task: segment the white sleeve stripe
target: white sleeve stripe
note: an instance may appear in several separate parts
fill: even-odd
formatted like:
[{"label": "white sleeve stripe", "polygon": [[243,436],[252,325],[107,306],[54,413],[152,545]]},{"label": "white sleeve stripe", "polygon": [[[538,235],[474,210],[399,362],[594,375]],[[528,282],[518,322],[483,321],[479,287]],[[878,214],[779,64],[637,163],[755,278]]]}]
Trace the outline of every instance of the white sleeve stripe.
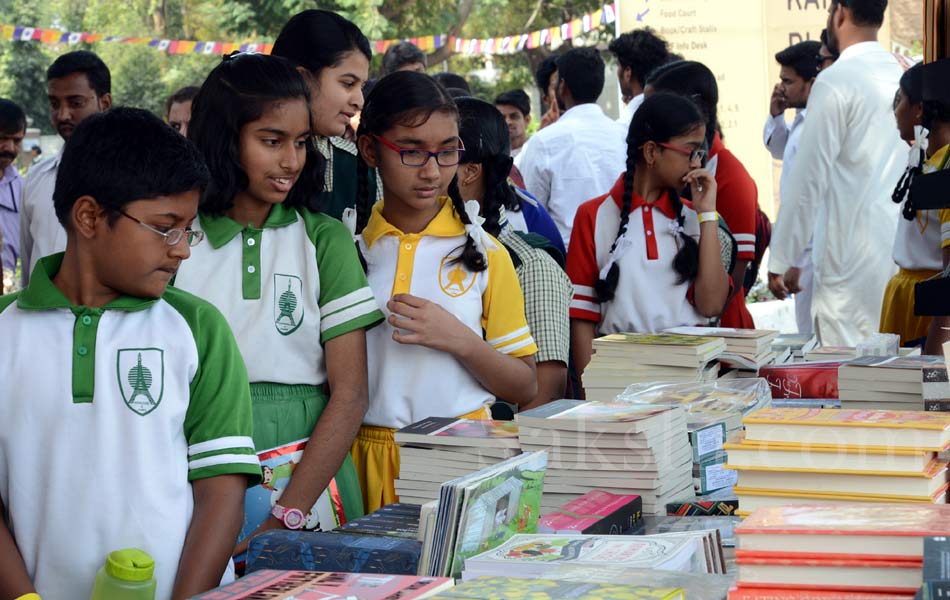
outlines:
[{"label": "white sleeve stripe", "polygon": [[600,314],[600,305],[587,301],[575,299],[571,300],[570,307],[572,309],[577,309],[584,310]]},{"label": "white sleeve stripe", "polygon": [[496,338],[488,340],[487,341],[491,346],[496,347],[505,343],[523,336],[526,334],[530,334],[530,330],[528,326],[525,326],[506,335]]},{"label": "white sleeve stripe", "polygon": [[224,454],[211,456],[195,460],[189,462],[189,470],[195,470],[208,467],[223,465],[243,464],[259,466],[259,460],[256,454]]},{"label": "white sleeve stripe", "polygon": [[231,449],[235,450],[244,449],[254,450],[254,446],[252,438],[248,436],[228,436],[194,444],[188,447],[188,455],[192,456],[203,453]]},{"label": "white sleeve stripe", "polygon": [[523,340],[512,343],[505,346],[497,347],[496,350],[502,353],[506,354],[510,354],[518,350],[527,346],[535,343],[532,337],[529,337]]},{"label": "white sleeve stripe", "polygon": [[322,316],[327,316],[340,310],[350,307],[374,297],[372,291],[368,286],[359,289],[327,303],[319,308]]},{"label": "white sleeve stripe", "polygon": [[755,242],[756,238],[755,234],[746,234],[735,233],[733,236],[737,242]]},{"label": "white sleeve stripe", "polygon": [[345,324],[347,322],[366,315],[378,309],[375,298],[371,297],[370,298],[345,310],[340,311],[321,319],[321,333],[339,325]]},{"label": "white sleeve stripe", "polygon": [[578,285],[574,284],[574,291],[575,295],[579,295],[591,298],[596,298],[596,292],[594,288],[589,286]]},{"label": "white sleeve stripe", "polygon": [[737,252],[755,252],[755,244],[737,244]]}]

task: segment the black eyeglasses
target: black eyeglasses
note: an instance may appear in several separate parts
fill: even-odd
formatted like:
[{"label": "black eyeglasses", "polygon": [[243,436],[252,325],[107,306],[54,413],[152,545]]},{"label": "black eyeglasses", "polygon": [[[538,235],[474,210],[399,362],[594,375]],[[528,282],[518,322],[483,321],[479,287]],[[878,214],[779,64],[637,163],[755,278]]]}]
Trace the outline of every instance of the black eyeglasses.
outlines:
[{"label": "black eyeglasses", "polygon": [[194,247],[204,239],[204,232],[190,229],[184,229],[178,228],[163,232],[126,213],[125,211],[119,210],[119,214],[126,217],[142,226],[143,227],[164,238],[166,245],[176,246],[184,237],[189,247]]},{"label": "black eyeglasses", "polygon": [[371,136],[387,147],[399,153],[402,164],[406,166],[417,167],[421,167],[428,163],[429,159],[434,157],[438,165],[442,167],[448,167],[458,165],[461,161],[464,151],[464,147],[460,139],[458,149],[447,149],[436,152],[432,152],[422,149],[411,149],[403,148],[388,140],[378,135],[374,134]]}]

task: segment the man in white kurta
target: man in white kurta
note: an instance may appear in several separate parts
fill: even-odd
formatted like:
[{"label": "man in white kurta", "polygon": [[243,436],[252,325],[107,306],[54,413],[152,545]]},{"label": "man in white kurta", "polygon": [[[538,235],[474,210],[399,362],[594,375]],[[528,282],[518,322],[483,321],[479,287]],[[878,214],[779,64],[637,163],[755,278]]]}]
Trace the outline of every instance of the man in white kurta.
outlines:
[{"label": "man in white kurta", "polygon": [[801,133],[800,148],[783,197],[772,239],[769,266],[770,288],[785,291],[782,275],[794,265],[813,237],[814,289],[812,316],[817,334],[824,345],[853,346],[877,331],[885,286],[895,270],[889,255],[897,224],[897,205],[891,202],[890,196],[906,162],[906,146],[901,143],[891,107],[902,69],[894,57],[876,42],[876,27],[855,23],[853,10],[834,1],[828,30],[838,34],[839,61],[818,75],[808,101],[808,118]]}]

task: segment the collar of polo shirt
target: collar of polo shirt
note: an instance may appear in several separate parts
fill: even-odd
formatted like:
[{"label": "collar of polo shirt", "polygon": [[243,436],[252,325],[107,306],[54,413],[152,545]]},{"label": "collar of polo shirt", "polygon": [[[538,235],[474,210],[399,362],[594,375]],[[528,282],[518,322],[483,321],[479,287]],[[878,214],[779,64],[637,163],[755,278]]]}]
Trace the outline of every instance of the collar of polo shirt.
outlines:
[{"label": "collar of polo shirt", "polygon": [[[220,248],[229,242],[237,235],[246,229],[255,229],[247,225],[243,225],[224,215],[214,216],[203,214],[200,217],[200,225],[212,247],[216,249]],[[283,204],[274,204],[271,209],[269,214],[263,225],[263,229],[287,226],[297,221],[298,217],[296,210]]]},{"label": "collar of polo shirt", "polygon": [[[441,237],[453,237],[465,234],[465,228],[458,215],[455,214],[453,206],[447,197],[440,197],[441,209],[429,223],[424,230],[416,235],[420,237],[432,236]],[[376,241],[386,235],[406,236],[406,234],[387,221],[382,214],[383,201],[374,204],[370,218],[361,235],[367,246],[371,248]]]},{"label": "collar of polo shirt", "polygon": [[[65,308],[71,309],[75,308],[55,285],[52,280],[60,268],[64,257],[64,253],[58,253],[40,259],[35,267],[28,285],[20,294],[17,300],[17,306],[24,310],[49,310]],[[143,310],[154,304],[158,299],[147,299],[123,295],[97,310],[118,310],[130,312]]]}]

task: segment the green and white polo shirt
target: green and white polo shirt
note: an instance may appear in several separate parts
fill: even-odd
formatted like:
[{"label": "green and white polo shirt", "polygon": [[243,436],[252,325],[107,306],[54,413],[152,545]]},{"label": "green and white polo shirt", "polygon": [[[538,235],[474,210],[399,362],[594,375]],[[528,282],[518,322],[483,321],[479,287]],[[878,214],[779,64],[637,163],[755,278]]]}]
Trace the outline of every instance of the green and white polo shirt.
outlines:
[{"label": "green and white polo shirt", "polygon": [[357,329],[372,327],[384,318],[368,285],[352,238],[343,223],[326,215],[276,204],[261,229],[244,226],[227,217],[201,216],[197,226],[204,230],[207,240],[193,249],[191,258],[182,264],[174,284],[208,300],[222,311],[232,328],[246,364],[251,382],[321,385],[327,380],[323,344],[333,338]]},{"label": "green and white polo shirt", "polygon": [[102,308],[73,306],[51,281],[62,262],[62,253],[41,258],[26,289],[0,298],[0,337],[11,351],[0,354],[0,480],[0,495],[7,510],[5,517],[40,595],[49,599],[88,600],[97,571],[110,551],[133,547],[147,551],[156,561],[157,599],[169,599],[194,505],[190,481],[226,474],[243,474],[259,482],[260,468],[253,446],[249,387],[243,362],[225,319],[213,306],[183,291],[169,288],[159,300],[121,297]]}]

